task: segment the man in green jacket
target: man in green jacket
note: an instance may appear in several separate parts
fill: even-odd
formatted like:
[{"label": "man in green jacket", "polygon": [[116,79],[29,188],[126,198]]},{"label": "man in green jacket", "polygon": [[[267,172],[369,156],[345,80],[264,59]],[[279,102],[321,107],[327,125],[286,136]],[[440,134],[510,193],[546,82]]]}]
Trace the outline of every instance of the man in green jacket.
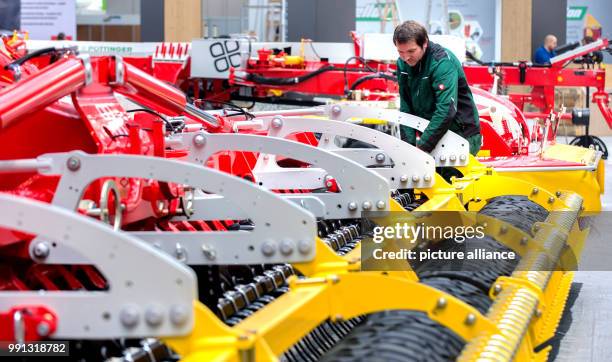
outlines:
[{"label": "man in green jacket", "polygon": [[394,32],[393,40],[399,54],[397,62],[397,70],[400,98],[400,111],[418,116],[431,121],[418,140],[415,130],[404,126],[400,127],[402,139],[416,146],[426,152],[431,152],[445,133],[449,130],[453,131],[463,137],[468,141],[471,154],[476,155],[481,146],[482,140],[478,112],[466,79],[461,63],[450,51],[439,45],[429,41],[426,29],[420,24],[414,21],[406,21],[397,27]]}]

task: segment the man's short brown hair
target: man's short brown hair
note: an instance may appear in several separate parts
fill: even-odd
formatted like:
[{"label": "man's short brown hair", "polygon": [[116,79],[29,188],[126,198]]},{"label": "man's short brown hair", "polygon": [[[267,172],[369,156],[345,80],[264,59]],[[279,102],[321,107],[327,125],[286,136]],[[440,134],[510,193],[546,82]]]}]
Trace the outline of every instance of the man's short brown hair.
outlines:
[{"label": "man's short brown hair", "polygon": [[409,20],[397,26],[395,29],[393,37],[393,41],[395,45],[402,44],[406,43],[410,41],[415,41],[416,44],[421,47],[428,41],[428,34],[426,28],[418,22],[411,20]]}]

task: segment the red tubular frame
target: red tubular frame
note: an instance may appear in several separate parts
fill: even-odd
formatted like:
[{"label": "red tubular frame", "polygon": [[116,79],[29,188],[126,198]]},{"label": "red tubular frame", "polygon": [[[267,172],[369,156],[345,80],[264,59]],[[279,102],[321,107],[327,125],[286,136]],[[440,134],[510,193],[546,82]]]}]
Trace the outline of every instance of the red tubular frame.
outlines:
[{"label": "red tubular frame", "polygon": [[5,88],[0,91],[0,129],[9,126],[17,121],[26,114],[30,114],[46,107],[50,103],[70,94],[85,84],[86,78],[86,72],[85,68],[80,60],[75,58],[64,58],[40,71],[40,72],[28,77],[23,80]]}]

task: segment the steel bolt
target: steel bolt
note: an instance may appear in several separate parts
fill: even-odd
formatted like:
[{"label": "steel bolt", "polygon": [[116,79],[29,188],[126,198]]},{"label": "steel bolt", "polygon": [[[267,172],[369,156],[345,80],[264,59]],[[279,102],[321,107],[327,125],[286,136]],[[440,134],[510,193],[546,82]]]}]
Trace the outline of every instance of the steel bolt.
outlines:
[{"label": "steel bolt", "polygon": [[341,112],[341,107],[338,105],[333,105],[331,111],[332,109],[332,113],[337,114]]},{"label": "steel bolt", "polygon": [[206,137],[202,134],[197,134],[193,139],[193,144],[198,148],[199,148],[203,147],[206,143]]},{"label": "steel bolt", "polygon": [[408,176],[406,175],[401,175],[400,177],[400,181],[403,183],[407,182],[408,180]]},{"label": "steel bolt", "polygon": [[502,286],[499,284],[495,284],[493,291],[494,296],[495,295],[498,295],[502,290]]},{"label": "steel bolt", "polygon": [[206,258],[210,260],[215,260],[217,255],[216,251],[210,245],[204,244],[201,247],[201,249]]},{"label": "steel bolt", "polygon": [[446,298],[442,297],[441,297],[437,300],[436,307],[438,309],[443,309],[447,306],[447,302]]},{"label": "steel bolt", "polygon": [[48,323],[43,321],[38,324],[36,328],[36,331],[39,336],[44,337],[48,336],[50,332],[50,327]]},{"label": "steel bolt", "polygon": [[378,163],[380,163],[384,162],[386,158],[385,154],[381,153],[377,153],[379,154],[376,154],[375,158]]},{"label": "steel bolt", "polygon": [[348,209],[351,211],[353,211],[357,210],[358,207],[356,202],[350,202],[348,205]]},{"label": "steel bolt", "polygon": [[420,181],[420,179],[419,175],[416,175],[416,174],[412,176],[412,181],[415,182],[415,183]]},{"label": "steel bolt", "polygon": [[50,245],[48,242],[42,241],[44,242],[39,242],[35,244],[32,250],[33,254],[36,258],[43,259],[47,258],[49,255],[51,250],[50,249]]},{"label": "steel bolt", "polygon": [[81,166],[81,162],[79,158],[73,156],[73,157],[68,158],[67,162],[66,163],[68,169],[73,172],[79,170]]},{"label": "steel bolt", "polygon": [[163,311],[157,306],[152,306],[145,311],[145,320],[147,324],[153,327],[161,325],[163,321]]},{"label": "steel bolt", "polygon": [[176,305],[172,307],[171,306],[170,315],[170,320],[175,326],[179,326],[187,322],[189,315],[188,309],[184,306]]},{"label": "steel bolt", "polygon": [[371,202],[367,201],[364,201],[362,205],[362,208],[365,210],[369,210],[373,207],[372,206]]},{"label": "steel bolt", "polygon": [[424,181],[426,182],[430,182],[432,178],[431,177],[430,175],[425,175],[424,177]]},{"label": "steel bolt", "polygon": [[445,162],[447,159],[446,155],[442,154],[444,155],[440,155],[439,159],[441,160],[439,161]]},{"label": "steel bolt", "polygon": [[295,249],[295,244],[293,241],[289,240],[285,240],[281,242],[280,247],[280,252],[284,255],[289,255],[293,253]]},{"label": "steel bolt", "polygon": [[187,259],[187,255],[186,250],[182,247],[180,243],[176,243],[175,248],[175,255],[176,259],[182,262],[185,262]]},{"label": "steel bolt", "polygon": [[449,158],[451,160],[449,161],[455,162],[457,158],[455,154],[451,154]]},{"label": "steel bolt", "polygon": [[476,322],[476,316],[474,315],[475,314],[469,313],[466,318],[464,323],[469,326],[471,326],[475,324]]},{"label": "steel bolt", "polygon": [[120,321],[122,325],[128,328],[133,328],[139,323],[140,315],[137,307],[131,305],[123,308],[120,313]]},{"label": "steel bolt", "polygon": [[298,251],[303,254],[309,254],[312,249],[312,247],[308,242],[301,240],[298,243]]},{"label": "steel bolt", "polygon": [[283,126],[283,121],[281,117],[276,117],[272,119],[271,124],[273,128],[279,128]]},{"label": "steel bolt", "polygon": [[459,157],[460,161],[465,161],[467,160],[467,156],[465,154],[461,154]]},{"label": "steel bolt", "polygon": [[261,250],[264,255],[269,257],[275,254],[276,250],[276,246],[274,242],[268,241],[267,241],[263,243],[261,247]]},{"label": "steel bolt", "polygon": [[382,210],[383,209],[387,206],[386,205],[385,201],[381,200],[379,200],[378,202],[377,200],[376,206],[377,208]]}]

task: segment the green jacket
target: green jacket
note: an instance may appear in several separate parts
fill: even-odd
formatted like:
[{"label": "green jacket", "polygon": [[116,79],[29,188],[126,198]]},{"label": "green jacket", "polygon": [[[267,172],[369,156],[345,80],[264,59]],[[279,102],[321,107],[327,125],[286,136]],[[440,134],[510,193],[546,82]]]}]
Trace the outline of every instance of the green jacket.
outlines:
[{"label": "green jacket", "polygon": [[415,130],[407,127],[401,126],[401,138],[427,152],[431,152],[445,133],[449,129],[469,140],[471,136],[480,135],[480,127],[478,113],[461,64],[457,58],[449,51],[443,47],[430,41],[423,58],[413,68],[398,58],[397,69],[400,98],[400,111],[418,116],[431,121],[416,144]]}]

